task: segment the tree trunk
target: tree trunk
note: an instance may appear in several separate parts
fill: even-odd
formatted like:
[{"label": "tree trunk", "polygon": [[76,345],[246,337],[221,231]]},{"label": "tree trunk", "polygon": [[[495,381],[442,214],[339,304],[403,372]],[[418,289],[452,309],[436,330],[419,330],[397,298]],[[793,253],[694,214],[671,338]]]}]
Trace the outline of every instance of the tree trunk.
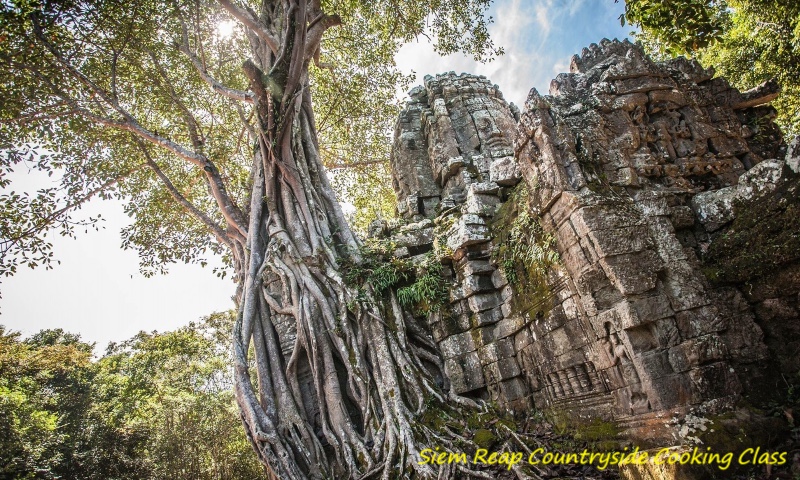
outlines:
[{"label": "tree trunk", "polygon": [[[261,460],[281,479],[381,476],[386,479],[415,475],[431,478],[436,473],[427,465],[418,465],[418,446],[449,445],[449,441],[424,425],[412,424],[413,417],[420,415],[433,400],[444,405],[453,401],[438,388],[420,358],[435,359],[425,365],[438,363],[435,344],[411,316],[404,313],[392,291],[381,301],[367,285],[367,299],[342,280],[343,265],[359,262],[359,243],[349,227],[327,179],[320,158],[308,80],[308,66],[321,36],[314,23],[335,25],[338,20],[300,2],[285,10],[279,5],[266,8],[250,31],[253,59],[243,66],[255,93],[259,123],[252,170],[253,183],[246,242],[235,243],[235,262],[240,281],[238,314],[234,338],[236,396],[248,434]],[[251,344],[257,379],[250,379]],[[253,15],[226,5],[235,15]],[[455,399],[464,405],[478,406],[465,399]],[[270,45],[270,39],[282,38],[280,45]],[[244,19],[256,22],[255,15]]]}]

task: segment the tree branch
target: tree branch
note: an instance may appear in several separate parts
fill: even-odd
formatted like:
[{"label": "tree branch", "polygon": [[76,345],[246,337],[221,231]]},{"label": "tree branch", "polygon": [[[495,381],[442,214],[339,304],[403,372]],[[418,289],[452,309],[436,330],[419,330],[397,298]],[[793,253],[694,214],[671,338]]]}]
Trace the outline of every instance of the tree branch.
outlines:
[{"label": "tree branch", "polygon": [[319,59],[318,54],[321,41],[324,32],[329,28],[343,24],[340,15],[328,15],[321,13],[309,24],[306,41],[305,50],[305,59],[308,60],[313,58],[317,64]]},{"label": "tree branch", "polygon": [[254,103],[254,97],[252,93],[231,88],[224,85],[209,74],[203,63],[197,55],[191,50],[188,39],[188,30],[182,16],[179,15],[182,29],[182,41],[179,50],[187,56],[204,81],[216,92],[231,99],[250,103]]},{"label": "tree branch", "polygon": [[204,223],[220,242],[232,247],[231,242],[224,230],[218,225],[206,214],[201,211],[194,205],[186,199],[163,172],[150,155],[144,143],[141,139],[134,137],[134,140],[137,144],[145,157],[147,165],[151,168],[177,202],[188,212]]},{"label": "tree branch", "polygon": [[253,14],[247,10],[234,4],[229,0],[218,0],[219,4],[227,11],[252,31],[267,44],[271,51],[277,56],[279,47],[278,41],[258,23],[258,19]]},{"label": "tree branch", "polygon": [[141,126],[136,119],[105,91],[87,77],[64,58],[46,38],[35,16],[31,15],[37,37],[61,65],[74,77],[89,88],[96,95],[121,115],[124,120],[120,121],[96,115],[78,105],[77,101],[62,92],[41,74],[36,75],[46,83],[64,100],[75,106],[81,113],[96,122],[108,126],[114,127],[132,132],[147,140],[172,152],[181,158],[203,168],[209,180],[209,186],[227,222],[243,236],[247,235],[245,216],[238,206],[234,204],[227,193],[224,183],[217,168],[211,160],[201,153],[194,152]]},{"label": "tree branch", "polygon": [[90,200],[99,193],[105,191],[125,178],[141,167],[141,166],[132,169],[117,177],[107,181],[98,187],[90,191],[81,197],[43,218],[41,222],[16,236],[11,238],[3,239],[3,250],[6,250],[21,239],[39,232],[53,224],[63,215],[71,210],[76,208]]}]

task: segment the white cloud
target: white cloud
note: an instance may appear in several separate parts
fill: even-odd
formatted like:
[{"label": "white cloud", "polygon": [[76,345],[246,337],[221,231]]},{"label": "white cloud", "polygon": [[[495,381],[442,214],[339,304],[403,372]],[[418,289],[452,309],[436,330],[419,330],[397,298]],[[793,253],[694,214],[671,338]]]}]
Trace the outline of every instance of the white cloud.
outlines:
[{"label": "white cloud", "polygon": [[553,64],[553,69],[552,71],[554,75],[558,75],[560,73],[565,73],[569,71],[570,61],[566,60],[560,60]]},{"label": "white cloud", "polygon": [[540,29],[540,38],[548,38],[551,28],[550,17],[547,15],[550,10],[549,2],[545,2],[548,4],[539,3],[534,7],[534,11],[536,22]]}]

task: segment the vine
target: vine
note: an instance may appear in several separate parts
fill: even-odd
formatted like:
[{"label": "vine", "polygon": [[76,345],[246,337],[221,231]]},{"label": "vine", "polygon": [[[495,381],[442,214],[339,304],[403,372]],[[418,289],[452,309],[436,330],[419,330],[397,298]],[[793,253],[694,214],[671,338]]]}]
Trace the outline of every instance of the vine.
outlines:
[{"label": "vine", "polygon": [[496,247],[492,254],[492,259],[503,271],[516,294],[512,304],[514,311],[520,313],[546,313],[546,302],[550,295],[548,276],[551,269],[559,263],[560,258],[556,248],[556,239],[551,233],[545,232],[529,201],[530,193],[527,185],[521,183],[511,192],[508,201],[504,203],[492,225],[492,231]]},{"label": "vine", "polygon": [[443,265],[430,254],[420,266],[422,273],[418,274],[414,282],[397,290],[398,300],[402,306],[413,309],[415,314],[426,316],[444,306],[448,299],[448,290],[442,275]]}]

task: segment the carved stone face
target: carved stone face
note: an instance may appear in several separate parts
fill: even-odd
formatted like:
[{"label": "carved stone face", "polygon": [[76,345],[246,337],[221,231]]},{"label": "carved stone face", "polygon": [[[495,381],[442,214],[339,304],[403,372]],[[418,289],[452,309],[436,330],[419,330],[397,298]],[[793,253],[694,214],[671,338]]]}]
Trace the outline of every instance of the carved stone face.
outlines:
[{"label": "carved stone face", "polygon": [[487,110],[479,110],[472,114],[481,144],[482,153],[487,153],[493,156],[498,156],[502,155],[501,150],[506,150],[511,149],[511,144],[510,135],[513,130],[513,119],[497,118]]}]

